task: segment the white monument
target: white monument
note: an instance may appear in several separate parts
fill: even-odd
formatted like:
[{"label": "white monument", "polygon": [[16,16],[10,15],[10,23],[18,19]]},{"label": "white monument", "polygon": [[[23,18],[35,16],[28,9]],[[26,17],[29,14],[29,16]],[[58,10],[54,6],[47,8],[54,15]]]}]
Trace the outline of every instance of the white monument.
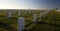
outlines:
[{"label": "white monument", "polygon": [[31,12],[31,10],[29,10],[29,15]]},{"label": "white monument", "polygon": [[12,14],[13,12],[13,14],[17,12],[17,10],[13,10]]},{"label": "white monument", "polygon": [[33,22],[36,22],[37,20],[37,14],[33,14]]},{"label": "white monument", "polygon": [[43,12],[41,10],[40,15],[40,19],[43,15]]},{"label": "white monument", "polygon": [[18,16],[22,15],[21,14],[19,9],[18,12]]},{"label": "white monument", "polygon": [[25,14],[27,14],[27,11],[25,11]]},{"label": "white monument", "polygon": [[12,17],[12,11],[8,10],[7,11],[8,18],[11,17]]},{"label": "white monument", "polygon": [[25,18],[23,17],[19,17],[18,20],[18,31],[23,31],[25,27],[24,21],[25,23]]}]

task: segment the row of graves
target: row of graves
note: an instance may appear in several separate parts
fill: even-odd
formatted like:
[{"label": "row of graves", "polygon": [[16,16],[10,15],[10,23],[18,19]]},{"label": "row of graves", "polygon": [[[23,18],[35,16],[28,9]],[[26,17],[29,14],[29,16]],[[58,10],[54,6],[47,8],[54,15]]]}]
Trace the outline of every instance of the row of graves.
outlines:
[{"label": "row of graves", "polygon": [[[58,19],[57,19],[58,15],[59,15],[60,18],[60,14],[57,11],[40,11],[39,14],[38,13],[36,13],[37,11],[35,13],[32,13],[32,16],[31,16],[32,19],[29,20],[28,18],[30,18],[30,16],[29,15],[25,17],[25,15],[18,18],[18,31],[59,31],[60,30],[60,24],[58,24],[58,22],[57,22]],[[27,19],[26,18],[27,17]],[[34,11],[33,11],[34,12]],[[39,15],[39,16],[38,16]],[[56,19],[56,20],[55,19]],[[60,20],[59,21],[60,21]]]},{"label": "row of graves", "polygon": [[[0,25],[5,28],[7,29],[6,30],[7,31],[8,30],[12,31],[16,31],[19,30],[20,31],[25,29],[25,25],[27,27],[29,24],[33,24],[30,22],[34,22],[34,23],[38,21],[36,21],[38,17],[39,19],[42,15],[43,17],[45,12],[46,13],[45,11],[35,10],[0,10],[0,21],[2,24]],[[2,25],[3,23],[5,26]],[[23,21],[24,19],[25,21],[26,22]],[[5,27],[9,27],[7,28]],[[40,17],[40,15],[41,15],[41,16]],[[19,27],[20,27],[20,28],[19,29]],[[3,30],[4,31],[5,29]]]},{"label": "row of graves", "polygon": [[[30,11],[30,12],[28,10],[29,14],[28,15],[26,14],[27,16],[25,17],[25,15],[18,18],[18,31],[40,31],[40,30],[36,30],[41,28],[38,28],[36,29],[37,26],[39,26],[39,25],[37,25],[37,22],[41,21],[42,17],[45,17],[48,13],[50,13],[50,11],[39,11],[37,12],[37,10],[36,11]],[[27,12],[27,11],[26,11]],[[31,13],[31,14],[30,13]],[[30,14],[30,15],[29,14]]]},{"label": "row of graves", "polygon": [[[54,17],[49,15],[51,13],[52,14],[53,15],[54,13],[52,14],[52,12],[51,11],[44,11],[44,10],[0,10],[0,15],[2,16],[0,17],[0,21],[3,22],[3,24],[5,24],[6,26],[5,26],[5,29],[10,30],[10,31],[42,31],[45,30],[46,31],[46,30],[48,31],[49,30],[51,31],[52,29],[50,27],[52,27],[51,25],[54,25],[54,24],[50,24],[48,28],[48,24],[49,22],[48,23],[43,23],[48,21],[43,21],[46,20],[47,14],[48,16],[53,17]],[[53,31],[55,30],[54,28],[57,28],[55,27],[53,28]],[[59,27],[58,25],[55,25]],[[60,28],[58,28],[58,29],[60,29]],[[50,21],[51,19],[49,21]],[[5,23],[7,23],[5,24]],[[8,25],[10,25],[8,26]],[[6,28],[6,27],[8,27]],[[4,19],[4,20],[3,20]],[[53,20],[53,19],[52,19]],[[54,22],[54,21],[53,21]],[[50,22],[51,23],[51,22]],[[7,24],[7,25],[6,24]],[[3,27],[3,26],[2,26]],[[59,31],[59,30],[58,31]]]}]

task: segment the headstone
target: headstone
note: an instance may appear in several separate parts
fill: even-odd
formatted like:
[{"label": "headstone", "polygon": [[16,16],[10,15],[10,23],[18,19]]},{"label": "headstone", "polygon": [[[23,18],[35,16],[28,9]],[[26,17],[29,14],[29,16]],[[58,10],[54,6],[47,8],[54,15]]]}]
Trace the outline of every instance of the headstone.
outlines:
[{"label": "headstone", "polygon": [[33,22],[36,22],[37,20],[37,14],[33,14]]},{"label": "headstone", "polygon": [[27,14],[27,11],[25,11],[25,14]]},{"label": "headstone", "polygon": [[46,11],[45,14],[47,14],[51,11]]},{"label": "headstone", "polygon": [[22,13],[24,13],[24,10],[22,10]]},{"label": "headstone", "polygon": [[13,10],[13,14],[17,12],[17,10]]},{"label": "headstone", "polygon": [[21,14],[19,9],[18,12],[18,16],[22,15]]},{"label": "headstone", "polygon": [[34,13],[33,9],[32,12],[33,13]]},{"label": "headstone", "polygon": [[43,16],[45,15],[45,12],[42,12]]},{"label": "headstone", "polygon": [[49,9],[47,13],[51,12],[50,11]]},{"label": "headstone", "polygon": [[31,10],[29,10],[29,15],[31,12]]},{"label": "headstone", "polygon": [[24,17],[19,17],[18,20],[18,31],[23,31],[25,27],[24,25],[25,19]]},{"label": "headstone", "polygon": [[12,17],[12,11],[8,10],[7,11],[8,18]]},{"label": "headstone", "polygon": [[34,10],[35,13],[38,11]]},{"label": "headstone", "polygon": [[40,19],[43,15],[43,12],[41,10],[40,15]]},{"label": "headstone", "polygon": [[55,10],[58,11],[60,12],[60,10]]}]

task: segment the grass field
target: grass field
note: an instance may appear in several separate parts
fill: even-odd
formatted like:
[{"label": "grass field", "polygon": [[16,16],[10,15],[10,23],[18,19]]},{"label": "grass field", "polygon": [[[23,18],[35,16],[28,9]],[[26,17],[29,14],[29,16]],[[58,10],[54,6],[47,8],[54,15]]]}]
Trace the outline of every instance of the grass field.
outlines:
[{"label": "grass field", "polygon": [[[59,11],[52,11],[51,12],[45,15],[46,16],[41,18],[41,21],[40,21],[40,12],[42,12],[40,10],[36,10],[36,12],[34,12],[34,10],[31,10],[33,12],[29,13],[29,10],[26,10],[28,12],[25,14],[25,12],[23,10],[20,10],[21,12],[20,16],[18,16],[18,10],[17,9],[15,13],[13,13],[14,11],[12,10],[13,16],[9,18],[7,17],[7,13],[6,10],[3,10],[0,12],[0,31],[18,31],[18,18],[23,16],[25,18],[25,30],[27,30],[27,31],[60,31],[60,26],[59,25],[60,25],[60,12]],[[33,23],[33,14],[37,14],[37,22],[36,23]],[[42,21],[44,24],[42,24]],[[52,23],[53,25],[51,25]],[[45,24],[45,23],[47,23]],[[56,25],[54,26],[54,25]],[[47,11],[47,10],[46,11]],[[45,11],[44,11],[45,12]],[[40,22],[41,22],[41,23]],[[50,25],[49,24],[50,24]]]}]

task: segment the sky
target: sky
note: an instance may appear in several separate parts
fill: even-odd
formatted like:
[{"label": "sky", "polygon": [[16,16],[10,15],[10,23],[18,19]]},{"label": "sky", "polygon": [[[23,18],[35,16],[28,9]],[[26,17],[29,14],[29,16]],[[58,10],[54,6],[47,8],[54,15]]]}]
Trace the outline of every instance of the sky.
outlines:
[{"label": "sky", "polygon": [[27,8],[34,9],[51,9],[56,8],[60,8],[60,0],[0,0],[0,9],[29,9]]}]

